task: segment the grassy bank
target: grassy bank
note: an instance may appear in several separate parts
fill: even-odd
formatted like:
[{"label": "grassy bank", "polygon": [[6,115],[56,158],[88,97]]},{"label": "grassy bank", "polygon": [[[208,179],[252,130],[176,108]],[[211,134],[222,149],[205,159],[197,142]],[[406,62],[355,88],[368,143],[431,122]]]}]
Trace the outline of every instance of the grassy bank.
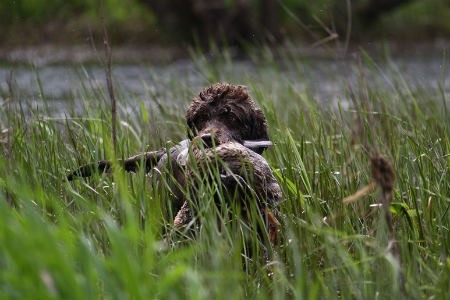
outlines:
[{"label": "grassy bank", "polygon": [[[283,187],[284,199],[280,206],[283,238],[272,259],[267,260],[261,244],[253,237],[253,255],[247,259],[241,257],[245,244],[235,223],[218,224],[206,190],[204,214],[200,216],[203,225],[194,236],[174,236],[165,240],[171,228],[169,205],[170,196],[164,186],[156,186],[154,177],[142,174],[126,174],[116,169],[112,177],[99,176],[70,183],[64,179],[68,171],[82,164],[113,156],[109,104],[106,91],[87,86],[72,101],[64,119],[49,118],[44,107],[49,104],[43,90],[38,101],[45,104],[38,110],[21,98],[20,90],[13,88],[1,110],[2,134],[0,168],[0,296],[6,299],[334,299],[445,299],[450,293],[450,120],[445,90],[437,94],[418,90],[408,85],[395,70],[379,70],[371,59],[362,60],[365,68],[342,70],[356,75],[361,80],[351,85],[354,101],[324,107],[305,90],[300,90],[288,72],[298,74],[298,80],[302,80],[302,61],[287,56],[278,64],[260,61],[270,72],[242,79],[233,73],[233,63],[225,56],[214,63],[196,56],[197,71],[203,75],[204,84],[224,80],[247,85],[268,116],[271,138],[276,145],[264,154]],[[175,77],[165,81],[167,94],[128,99],[120,92],[127,88],[115,82],[120,114],[120,124],[118,128],[119,156],[128,156],[144,150],[164,147],[167,140],[179,141],[184,135],[184,109],[196,91],[178,82]],[[380,192],[376,191],[346,207],[341,201],[371,181],[370,158],[376,149],[390,159],[397,174],[390,209],[393,217],[394,233],[400,249],[400,266],[388,251],[389,233],[382,208]],[[389,72],[392,77],[389,87],[368,84],[371,72]],[[170,106],[160,99],[177,99]],[[150,101],[152,109],[145,109],[144,101]],[[444,69],[441,86],[449,72]],[[74,113],[76,107],[84,113]]]}]

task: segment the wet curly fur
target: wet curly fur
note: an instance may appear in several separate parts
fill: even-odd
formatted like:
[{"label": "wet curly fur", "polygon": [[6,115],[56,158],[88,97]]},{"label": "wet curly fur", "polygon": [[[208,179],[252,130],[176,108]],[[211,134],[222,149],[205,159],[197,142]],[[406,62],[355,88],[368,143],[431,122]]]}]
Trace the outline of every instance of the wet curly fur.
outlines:
[{"label": "wet curly fur", "polygon": [[[263,112],[255,103],[251,98],[244,86],[225,83],[219,83],[210,86],[202,91],[196,96],[186,112],[186,119],[188,127],[188,135],[191,140],[194,136],[203,136],[209,134],[213,135],[217,146],[227,142],[234,141],[242,144],[246,140],[268,140],[268,136],[266,119]],[[261,153],[263,149],[256,151]]]}]

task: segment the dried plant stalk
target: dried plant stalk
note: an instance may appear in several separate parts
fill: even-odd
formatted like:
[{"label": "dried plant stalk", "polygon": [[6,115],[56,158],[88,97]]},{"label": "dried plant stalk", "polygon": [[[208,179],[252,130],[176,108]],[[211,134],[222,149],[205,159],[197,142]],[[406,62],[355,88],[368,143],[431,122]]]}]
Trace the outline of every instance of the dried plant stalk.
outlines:
[{"label": "dried plant stalk", "polygon": [[102,4],[102,18],[103,28],[104,34],[103,39],[105,55],[105,72],[108,94],[110,99],[111,107],[111,112],[112,140],[114,152],[115,157],[118,153],[117,130],[117,117],[116,102],[113,85],[112,78],[112,54],[107,27],[104,15],[104,10]]},{"label": "dried plant stalk", "polygon": [[367,195],[373,191],[376,187],[377,186],[375,182],[372,181],[372,182],[365,186],[359,190],[354,194],[343,199],[343,203],[348,205],[349,204],[357,201],[361,198]]}]

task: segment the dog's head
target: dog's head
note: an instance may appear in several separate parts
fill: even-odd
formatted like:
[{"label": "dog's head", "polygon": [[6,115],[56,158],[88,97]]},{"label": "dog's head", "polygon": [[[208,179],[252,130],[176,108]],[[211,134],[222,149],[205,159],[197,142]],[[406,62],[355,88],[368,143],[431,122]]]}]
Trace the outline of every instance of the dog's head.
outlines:
[{"label": "dog's head", "polygon": [[[268,140],[267,125],[266,119],[264,113],[251,98],[244,86],[225,83],[217,83],[201,91],[199,95],[194,98],[194,100],[187,110],[186,117],[188,128],[188,135],[191,140],[195,137],[202,138],[206,146],[219,145],[233,141],[243,144],[247,141],[259,141]],[[255,148],[255,151],[261,153],[265,147]]]}]

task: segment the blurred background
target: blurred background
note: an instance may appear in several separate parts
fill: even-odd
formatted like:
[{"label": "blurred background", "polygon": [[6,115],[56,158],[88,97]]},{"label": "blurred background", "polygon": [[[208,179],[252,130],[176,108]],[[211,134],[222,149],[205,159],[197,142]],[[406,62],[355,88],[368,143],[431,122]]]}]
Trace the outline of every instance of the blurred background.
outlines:
[{"label": "blurred background", "polygon": [[212,45],[224,45],[236,47],[241,49],[249,46],[263,44],[277,45],[287,42],[298,42],[315,46],[339,42],[353,44],[370,41],[387,40],[401,42],[426,42],[438,39],[445,39],[450,36],[450,0],[319,0],[315,1],[301,0],[107,0],[100,1],[81,0],[0,0],[0,48],[5,49],[46,44],[63,45],[77,45],[101,40],[105,22],[113,45],[158,45],[168,47],[180,47],[199,46],[208,48]]},{"label": "blurred background", "polygon": [[[334,105],[343,100],[350,103],[347,85],[358,82],[357,56],[366,52],[377,61],[376,66],[380,71],[371,71],[369,81],[391,89],[396,81],[383,71],[391,70],[393,74],[402,74],[402,78],[417,89],[440,92],[437,82],[442,82],[448,59],[446,52],[450,47],[450,0],[172,0],[0,0],[0,98],[7,99],[13,90],[21,93],[21,99],[29,99],[32,107],[40,107],[42,97],[51,101],[49,107],[56,113],[64,114],[70,101],[92,91],[101,91],[104,86],[104,30],[107,29],[113,56],[115,86],[124,93],[123,99],[135,99],[149,103],[162,100],[182,106],[178,101],[190,101],[191,93],[213,82],[226,81],[259,86],[270,96],[274,87],[273,78],[286,85],[281,90],[293,87],[308,93],[308,98]],[[182,89],[185,96],[172,95],[167,91]],[[450,79],[446,78],[441,86],[449,88]]]}]

